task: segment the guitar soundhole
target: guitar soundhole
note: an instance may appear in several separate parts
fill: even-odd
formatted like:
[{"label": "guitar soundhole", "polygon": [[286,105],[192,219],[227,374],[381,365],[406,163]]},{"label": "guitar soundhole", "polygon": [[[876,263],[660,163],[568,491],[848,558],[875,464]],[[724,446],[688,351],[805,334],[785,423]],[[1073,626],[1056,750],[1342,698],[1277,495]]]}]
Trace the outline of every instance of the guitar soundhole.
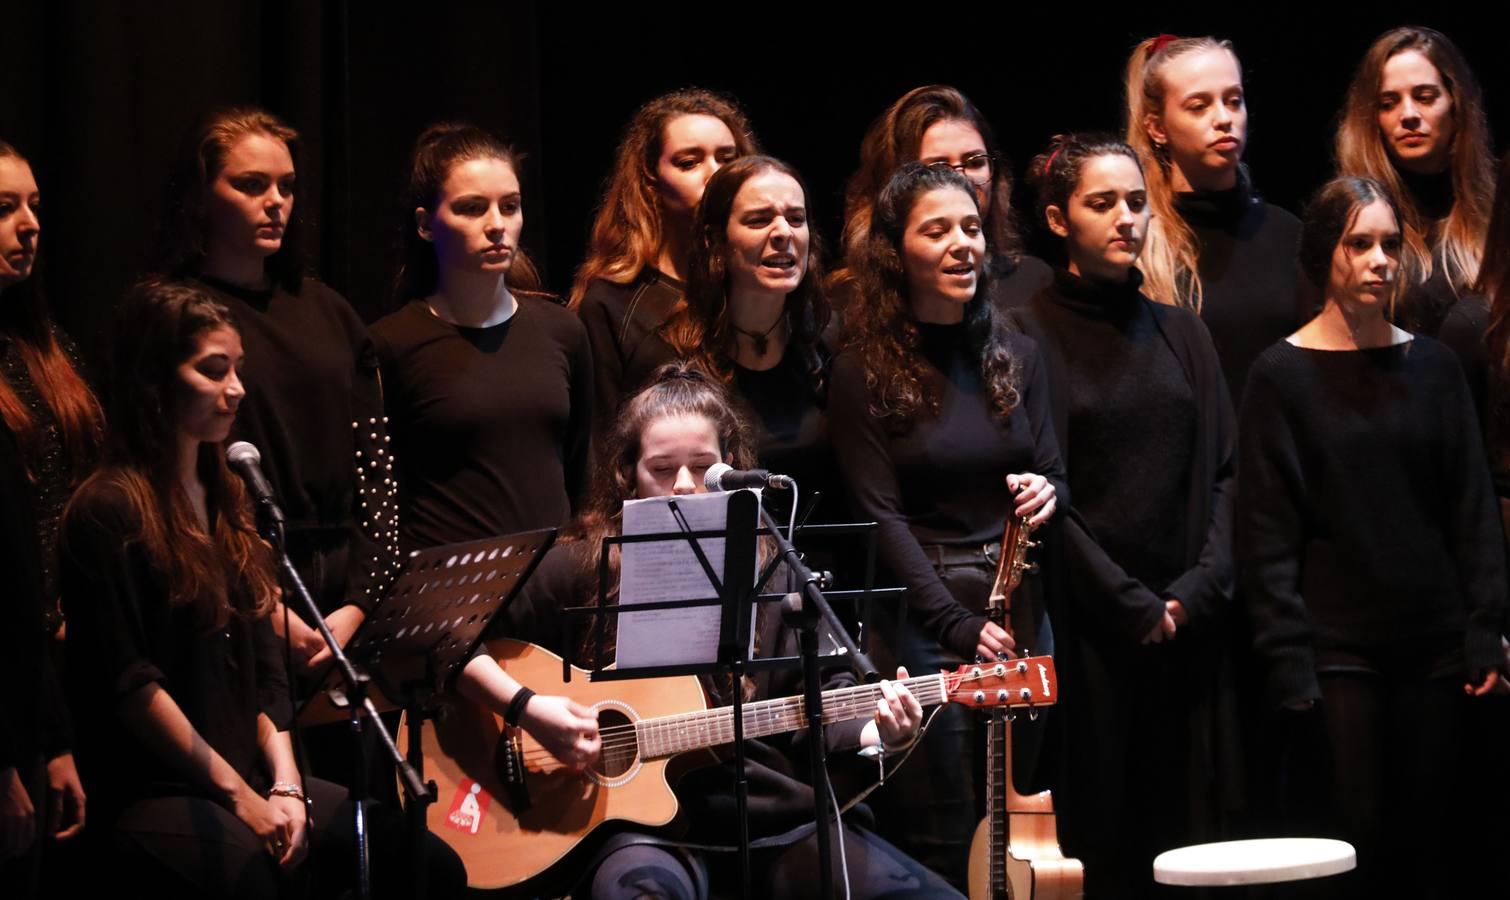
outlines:
[{"label": "guitar soundhole", "polygon": [[613,708],[599,708],[598,718],[602,743],[601,762],[594,769],[602,778],[613,780],[630,771],[638,763],[638,750],[632,721],[623,711]]}]

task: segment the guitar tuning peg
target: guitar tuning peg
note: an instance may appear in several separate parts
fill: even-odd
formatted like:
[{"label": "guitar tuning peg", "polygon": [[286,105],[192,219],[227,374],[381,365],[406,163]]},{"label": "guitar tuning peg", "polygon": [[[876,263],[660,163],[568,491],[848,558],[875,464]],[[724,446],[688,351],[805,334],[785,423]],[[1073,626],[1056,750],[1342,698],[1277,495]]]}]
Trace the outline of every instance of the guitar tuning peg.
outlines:
[{"label": "guitar tuning peg", "polygon": [[1022,572],[1029,574],[1033,574],[1039,572],[1039,565],[1035,562],[1027,563],[1022,567]]},{"label": "guitar tuning peg", "polygon": [[1036,721],[1039,716],[1039,710],[1035,707],[1030,707],[1028,713],[1030,721]]},{"label": "guitar tuning peg", "polygon": [[1038,541],[1029,540],[1024,543],[1027,548],[1036,548],[1040,546],[1042,542]]}]

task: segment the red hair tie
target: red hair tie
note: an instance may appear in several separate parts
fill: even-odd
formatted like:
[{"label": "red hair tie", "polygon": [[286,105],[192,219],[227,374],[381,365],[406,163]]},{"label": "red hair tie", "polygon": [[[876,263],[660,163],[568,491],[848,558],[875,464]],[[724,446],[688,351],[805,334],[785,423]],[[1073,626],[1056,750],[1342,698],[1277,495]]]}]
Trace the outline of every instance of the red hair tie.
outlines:
[{"label": "red hair tie", "polygon": [[1183,39],[1177,35],[1166,33],[1162,33],[1153,40],[1149,53],[1150,58],[1156,55],[1171,43]]},{"label": "red hair tie", "polygon": [[1063,144],[1059,144],[1051,153],[1045,165],[1044,174],[1045,177],[1049,176],[1051,173],[1053,163],[1057,156],[1063,148]]}]

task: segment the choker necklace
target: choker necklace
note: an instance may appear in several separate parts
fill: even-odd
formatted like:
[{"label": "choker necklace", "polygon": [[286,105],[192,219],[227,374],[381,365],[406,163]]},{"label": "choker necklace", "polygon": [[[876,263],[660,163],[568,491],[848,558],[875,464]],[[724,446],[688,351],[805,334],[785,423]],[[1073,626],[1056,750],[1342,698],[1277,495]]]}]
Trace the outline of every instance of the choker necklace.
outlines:
[{"label": "choker necklace", "polygon": [[755,332],[747,331],[731,323],[733,330],[751,340],[756,354],[763,357],[767,352],[769,345],[769,337],[779,326],[785,322],[787,317],[784,310],[764,332]]}]

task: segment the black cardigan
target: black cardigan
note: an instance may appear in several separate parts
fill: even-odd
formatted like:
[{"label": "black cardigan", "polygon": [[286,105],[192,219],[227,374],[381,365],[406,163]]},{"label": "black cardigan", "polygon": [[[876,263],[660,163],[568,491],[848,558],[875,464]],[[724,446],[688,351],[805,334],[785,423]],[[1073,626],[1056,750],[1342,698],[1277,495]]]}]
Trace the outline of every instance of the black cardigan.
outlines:
[{"label": "black cardigan", "polygon": [[[1148,325],[1179,361],[1194,395],[1197,414],[1197,439],[1187,477],[1185,533],[1180,536],[1189,568],[1157,593],[1131,576],[1101,548],[1085,520],[1071,507],[1063,521],[1065,560],[1078,587],[1071,598],[1086,629],[1109,632],[1135,644],[1161,622],[1167,598],[1179,598],[1194,625],[1220,616],[1232,599],[1235,579],[1232,544],[1236,430],[1231,403],[1214,347],[1202,321],[1191,312],[1151,301],[1140,294],[1130,299],[1131,314]],[[1094,303],[1097,292],[1137,292],[1142,277],[1134,269],[1130,285],[1118,288],[1098,287],[1060,270],[1054,284],[1010,316],[1014,324],[1037,341],[1048,368],[1052,417],[1065,465],[1076,454],[1116,452],[1114,448],[1068,446],[1069,389],[1073,368],[1086,362],[1075,354],[1077,332],[1089,321],[1077,305]]]}]

